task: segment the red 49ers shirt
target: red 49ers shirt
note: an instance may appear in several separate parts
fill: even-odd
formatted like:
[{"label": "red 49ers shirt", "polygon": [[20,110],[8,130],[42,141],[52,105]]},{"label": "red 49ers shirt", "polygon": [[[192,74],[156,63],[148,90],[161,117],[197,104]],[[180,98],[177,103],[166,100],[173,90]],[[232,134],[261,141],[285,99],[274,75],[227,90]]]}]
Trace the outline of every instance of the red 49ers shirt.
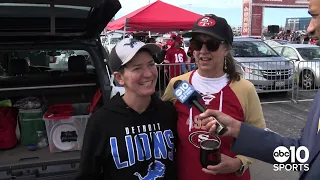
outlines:
[{"label": "red 49ers shirt", "polygon": [[[181,103],[174,95],[173,90],[174,92],[173,84],[178,80],[185,80],[194,86],[196,86],[197,81],[192,81],[195,70],[174,78],[169,83],[162,98],[165,101],[169,100],[169,101],[173,102],[178,113],[178,119],[177,128],[179,139],[177,146],[177,167],[179,180],[250,180],[250,174],[248,166],[254,162],[254,159],[240,155],[231,152],[232,141],[232,137],[221,137],[221,142],[220,151],[227,156],[240,159],[244,166],[243,172],[213,175],[204,173],[200,162],[200,150],[199,145],[202,140],[214,138],[206,131],[198,117],[200,113],[196,108],[192,108],[190,114],[190,109]],[[265,128],[265,123],[258,95],[252,83],[242,78],[240,81],[228,82],[228,84],[217,93],[213,94],[207,94],[200,99],[200,102],[209,109],[221,110],[224,113],[240,121],[243,121],[260,128]],[[206,98],[210,98],[210,103],[206,103],[208,99]],[[189,129],[191,121],[192,124],[191,129]]]},{"label": "red 49ers shirt", "polygon": [[167,52],[164,61],[165,64],[177,64],[175,65],[170,65],[170,67],[166,67],[166,70],[168,70],[168,74],[169,78],[170,79],[174,77],[178,76],[182,74],[182,70],[181,66],[182,64],[187,62],[188,59],[186,54],[184,50],[181,48],[170,48]]}]

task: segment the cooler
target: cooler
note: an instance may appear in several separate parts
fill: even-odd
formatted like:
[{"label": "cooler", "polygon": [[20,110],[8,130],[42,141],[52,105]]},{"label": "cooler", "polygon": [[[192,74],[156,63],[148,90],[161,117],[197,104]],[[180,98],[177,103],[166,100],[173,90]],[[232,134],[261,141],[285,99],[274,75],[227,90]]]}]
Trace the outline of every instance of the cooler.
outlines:
[{"label": "cooler", "polygon": [[57,152],[82,150],[83,138],[87,121],[90,116],[89,109],[89,103],[80,103],[78,104],[59,104],[50,106],[45,114],[44,114],[43,118],[45,122],[48,139],[50,152],[53,153]]},{"label": "cooler", "polygon": [[41,108],[27,110],[19,109],[19,121],[21,129],[21,144],[27,146],[33,144],[37,144],[37,131],[45,131],[45,124],[43,121],[43,114],[45,113],[47,106],[45,103]]}]

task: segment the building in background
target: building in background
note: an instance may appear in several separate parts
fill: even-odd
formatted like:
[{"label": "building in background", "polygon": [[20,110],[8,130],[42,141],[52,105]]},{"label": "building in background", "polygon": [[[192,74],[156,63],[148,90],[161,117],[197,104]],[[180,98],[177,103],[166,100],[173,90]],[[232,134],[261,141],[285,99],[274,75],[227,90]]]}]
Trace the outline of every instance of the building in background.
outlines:
[{"label": "building in background", "polygon": [[304,18],[286,18],[286,24],[285,29],[287,30],[298,31],[302,31],[307,29],[310,22],[311,21],[311,17],[306,17]]}]

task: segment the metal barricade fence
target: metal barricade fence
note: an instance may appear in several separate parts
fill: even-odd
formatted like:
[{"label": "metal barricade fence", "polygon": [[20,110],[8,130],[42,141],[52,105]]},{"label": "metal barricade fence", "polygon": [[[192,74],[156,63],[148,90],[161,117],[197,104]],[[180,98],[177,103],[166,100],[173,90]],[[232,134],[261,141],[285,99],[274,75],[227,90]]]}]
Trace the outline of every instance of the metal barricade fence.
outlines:
[{"label": "metal barricade fence", "polygon": [[[320,86],[320,61],[318,60],[313,60],[311,61],[297,61],[295,66],[296,70],[296,85],[297,83],[296,90],[296,100],[299,100],[299,95],[301,95],[301,92],[314,92],[318,90]],[[306,98],[308,98],[313,99],[314,94],[309,94],[309,96],[305,94]]]},{"label": "metal barricade fence", "polygon": [[175,64],[157,64],[158,74],[158,79],[156,87],[156,90],[159,96],[161,97],[163,94],[171,78],[176,77],[185,73],[191,70],[194,70],[196,65],[195,63],[177,63]]},{"label": "metal barricade fence", "polygon": [[293,60],[288,60],[284,61],[284,60],[279,61],[273,60],[265,61],[261,60],[256,60],[254,61],[237,61],[239,65],[243,68],[244,72],[243,74],[243,78],[248,80],[253,83],[256,89],[257,93],[263,93],[280,92],[291,93],[291,98],[294,99],[295,75],[295,68]]},{"label": "metal barricade fence", "polygon": [[[236,61],[241,68],[237,68],[243,70],[242,75],[243,77],[253,83],[258,93],[279,92],[287,92],[292,93],[290,98],[294,99],[294,89],[296,80],[295,71],[295,66],[294,62],[290,60],[286,61],[280,60],[282,61],[261,61]],[[186,72],[183,66],[187,66],[187,70],[193,70],[195,65],[194,63],[186,63],[184,64],[157,64],[159,74],[158,79],[156,90],[158,91],[159,96],[162,96],[171,78],[178,76]]]}]

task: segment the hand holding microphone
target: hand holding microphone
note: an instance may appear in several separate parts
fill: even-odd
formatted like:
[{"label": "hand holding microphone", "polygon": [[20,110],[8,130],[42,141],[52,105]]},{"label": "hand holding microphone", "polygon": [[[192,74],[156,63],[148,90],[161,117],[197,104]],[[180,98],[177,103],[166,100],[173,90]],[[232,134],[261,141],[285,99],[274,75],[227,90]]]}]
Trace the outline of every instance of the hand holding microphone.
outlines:
[{"label": "hand holding microphone", "polygon": [[[223,124],[228,130],[222,135],[225,136],[230,136],[236,138],[238,137],[240,131],[241,123],[240,121],[236,120],[230,116],[223,113],[217,110],[208,109],[203,113],[199,115],[199,119],[201,120],[201,124],[205,127],[206,131],[207,129],[210,133],[214,133],[219,125],[219,123]],[[219,120],[219,121],[217,120],[218,118]]]},{"label": "hand holding microphone", "polygon": [[[173,86],[174,88],[174,94],[178,99],[179,101],[185,105],[190,108],[193,106],[195,107],[202,113],[206,112],[207,109],[199,102],[200,97],[201,97],[199,93],[186,81],[177,80],[174,84]],[[211,116],[212,120],[214,117],[215,121],[215,125],[214,129],[207,129],[212,131],[212,133],[219,135],[224,135],[227,131],[227,129],[224,124],[223,124],[217,120],[217,117]],[[209,118],[204,116],[203,119],[207,118]],[[204,125],[207,127],[205,124]]]}]

